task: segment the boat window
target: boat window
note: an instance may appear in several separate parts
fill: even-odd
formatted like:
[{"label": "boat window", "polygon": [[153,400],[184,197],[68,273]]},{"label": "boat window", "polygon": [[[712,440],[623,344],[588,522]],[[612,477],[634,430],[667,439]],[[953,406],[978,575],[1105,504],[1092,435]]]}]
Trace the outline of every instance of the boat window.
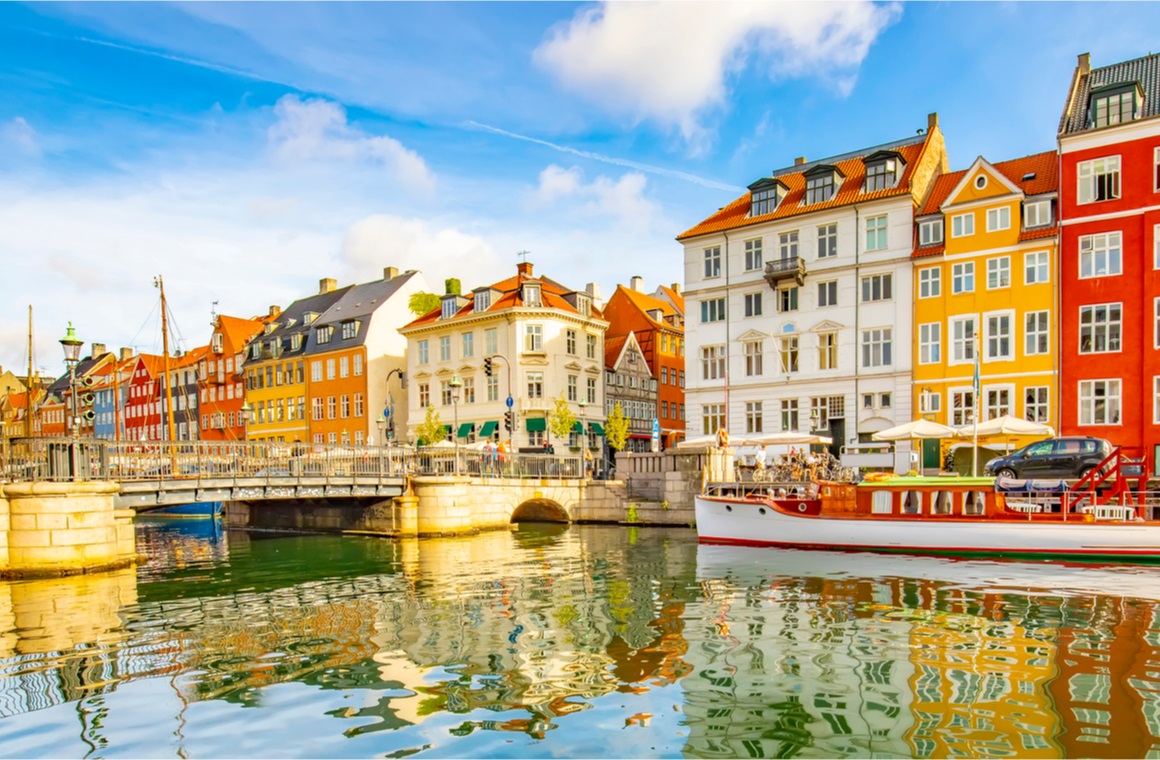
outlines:
[{"label": "boat window", "polygon": [[872,514],[888,514],[892,513],[893,501],[893,492],[889,491],[875,491],[872,495]]},{"label": "boat window", "polygon": [[985,493],[980,491],[966,492],[963,509],[963,515],[982,515],[984,512],[985,498]]},{"label": "boat window", "polygon": [[939,515],[950,515],[953,511],[953,494],[949,491],[939,491],[934,494],[934,500],[932,504],[932,513]]},{"label": "boat window", "polygon": [[906,491],[903,495],[903,505],[902,510],[904,514],[920,514],[922,511],[922,493],[917,491]]}]

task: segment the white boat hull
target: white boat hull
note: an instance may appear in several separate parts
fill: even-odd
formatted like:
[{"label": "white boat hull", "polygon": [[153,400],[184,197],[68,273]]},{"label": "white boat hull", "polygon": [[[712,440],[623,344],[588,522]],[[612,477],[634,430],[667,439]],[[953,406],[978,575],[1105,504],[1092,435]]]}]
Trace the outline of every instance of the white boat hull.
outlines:
[{"label": "white boat hull", "polygon": [[981,517],[890,519],[859,517],[799,516],[782,512],[770,504],[738,499],[698,496],[695,500],[696,525],[700,539],[705,542],[755,546],[772,546],[958,555],[1067,556],[1081,558],[1107,558],[1160,561],[1160,523],[1130,522],[1103,523],[1082,521],[1056,523],[986,520]]}]

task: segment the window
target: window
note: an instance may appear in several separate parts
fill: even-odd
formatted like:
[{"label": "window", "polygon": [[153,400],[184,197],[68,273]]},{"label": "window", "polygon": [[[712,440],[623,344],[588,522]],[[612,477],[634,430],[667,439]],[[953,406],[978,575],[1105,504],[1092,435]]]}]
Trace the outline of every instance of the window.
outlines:
[{"label": "window", "polygon": [[919,326],[920,341],[919,364],[936,364],[941,362],[941,323],[927,323]]},{"label": "window", "polygon": [[1006,206],[1003,207],[988,209],[986,213],[987,231],[990,232],[1010,229],[1010,208]]},{"label": "window", "polygon": [[744,294],[744,313],[745,317],[753,317],[762,315],[762,295],[759,291],[758,293]]},{"label": "window", "polygon": [[746,433],[763,433],[763,404],[760,400],[753,402],[746,402]]},{"label": "window", "polygon": [[711,435],[716,433],[725,426],[724,404],[708,404],[702,406],[702,423],[704,434]]},{"label": "window", "polygon": [[[353,401],[354,407],[354,417],[359,418],[364,416],[364,399],[362,393],[355,393]],[[293,404],[291,400],[290,409],[292,413],[293,408]],[[291,420],[293,416],[291,412]]]},{"label": "window", "polygon": [[943,242],[943,220],[940,218],[921,222],[919,226],[919,243],[920,247],[935,245]]},{"label": "window", "polygon": [[353,375],[357,377],[363,375],[363,358],[361,354],[357,354],[353,356]]},{"label": "window", "polygon": [[763,341],[757,340],[744,343],[744,355],[745,359],[746,375],[751,377],[755,376],[759,376],[763,374]]},{"label": "window", "polygon": [[720,276],[721,272],[721,250],[719,246],[704,249],[704,278],[711,278]]},{"label": "window", "polygon": [[472,377],[465,377],[463,380],[463,386],[462,390],[464,403],[469,404],[475,403],[476,399],[475,395],[474,378]]},{"label": "window", "polygon": [[1117,231],[1101,234],[1081,236],[1079,240],[1079,251],[1080,278],[1086,278],[1117,275],[1121,274],[1121,233]]},{"label": "window", "polygon": [[798,403],[797,399],[784,399],[780,401],[781,413],[781,424],[782,430],[786,431],[797,430],[799,426]]},{"label": "window", "polygon": [[1025,313],[1025,355],[1041,355],[1049,353],[1049,311],[1037,311]]},{"label": "window", "polygon": [[822,225],[817,228],[817,255],[819,259],[823,258],[834,257],[837,255],[837,223]]},{"label": "window", "polygon": [[1121,303],[1086,306],[1080,307],[1080,353],[1100,353],[1119,352],[1121,348]]},{"label": "window", "polygon": [[1154,376],[1153,381],[1153,424],[1160,424],[1160,376]]},{"label": "window", "polygon": [[[336,364],[334,358],[326,360],[326,380],[334,380],[336,376]],[[273,384],[268,381],[267,382],[268,387]]]},{"label": "window", "polygon": [[336,419],[337,407],[337,400],[335,396],[327,396],[327,419],[333,420]]},{"label": "window", "polygon": [[987,259],[987,285],[988,289],[993,289],[1006,288],[1010,286],[1010,257],[1005,256]]},{"label": "window", "polygon": [[543,372],[528,372],[526,377],[527,379],[527,395],[529,399],[538,399],[543,397]]},{"label": "window", "polygon": [[892,365],[892,328],[878,328],[862,331],[862,364],[864,368],[888,366]]},{"label": "window", "polygon": [[419,393],[419,404],[421,408],[425,408],[431,406],[430,391],[430,386],[426,383],[422,383],[418,385]]},{"label": "window", "polygon": [[525,337],[524,348],[525,352],[539,352],[543,350],[543,330],[542,325],[536,324],[529,324],[525,326]]},{"label": "window", "polygon": [[762,239],[758,239],[748,240],[744,242],[745,254],[745,267],[746,271],[750,271],[762,269],[763,265],[762,254]]},{"label": "window", "polygon": [[952,237],[958,238],[959,237],[969,236],[974,234],[974,215],[972,211],[968,213],[956,215],[952,217]]},{"label": "window", "polygon": [[566,330],[565,334],[566,340],[566,353],[570,355],[575,355],[577,350],[577,334],[575,330]]},{"label": "window", "polygon": [[597,336],[589,334],[590,335],[586,335],[586,355],[588,359],[596,359]]},{"label": "window", "polygon": [[566,396],[568,401],[573,402],[578,401],[578,377],[575,375],[568,375],[566,386],[567,394]]},{"label": "window", "polygon": [[494,402],[499,400],[499,377],[494,375],[486,378],[486,383],[487,401]]},{"label": "window", "polygon": [[596,379],[591,377],[587,379],[587,403],[591,404],[595,404],[597,400],[597,392]]},{"label": "window", "polygon": [[754,217],[764,215],[773,212],[777,208],[778,198],[777,187],[764,190],[751,192],[751,203],[750,216]]},{"label": "window", "polygon": [[451,358],[451,340],[450,336],[444,336],[439,339],[439,358],[441,362],[449,361]]},{"label": "window", "polygon": [[349,418],[351,409],[349,395],[343,394],[340,400],[340,410],[341,418]]},{"label": "window", "polygon": [[834,173],[828,173],[807,179],[806,198],[806,204],[809,205],[824,202],[830,200],[833,196],[835,188]]},{"label": "window", "polygon": [[[311,378],[312,382],[321,382],[323,377],[322,372],[322,361],[313,361],[311,364]],[[261,377],[260,373],[257,377]]]},{"label": "window", "polygon": [[1153,229],[1154,257],[1154,269],[1160,269],[1160,224],[1156,224]]},{"label": "window", "polygon": [[892,274],[890,273],[863,277],[861,282],[862,302],[868,302],[884,300],[890,300],[892,297]]},{"label": "window", "polygon": [[1048,398],[1049,388],[1045,386],[1028,386],[1024,392],[1025,419],[1036,422],[1047,423],[1049,419],[1048,414]]},{"label": "window", "polygon": [[834,306],[837,305],[837,281],[818,282],[818,307]]},{"label": "window", "polygon": [[879,397],[880,408],[884,409],[888,409],[892,407],[892,393],[881,393]]},{"label": "window", "polygon": [[941,411],[941,394],[937,392],[927,391],[923,391],[920,395],[919,399],[920,413],[926,414],[930,413],[933,414]]},{"label": "window", "polygon": [[1078,203],[1083,204],[1120,198],[1120,156],[1113,156],[1078,163],[1077,169],[1078,195]]},{"label": "window", "polygon": [[819,369],[838,369],[838,337],[836,332],[825,332],[819,334]]},{"label": "window", "polygon": [[429,361],[429,344],[427,340],[420,340],[417,345],[417,363],[420,365],[426,365]]},{"label": "window", "polygon": [[798,310],[798,287],[782,288],[777,291],[778,305],[778,311],[783,313]]},{"label": "window", "polygon": [[799,368],[798,362],[799,356],[799,340],[797,336],[787,336],[779,339],[779,353],[781,372],[786,374],[797,372]]},{"label": "window", "polygon": [[890,188],[894,185],[896,173],[896,162],[892,159],[867,165],[864,192],[871,192]]},{"label": "window", "polygon": [[1156,298],[1154,301],[1154,348],[1160,348],[1160,298]]},{"label": "window", "polygon": [[1049,281],[1049,260],[1047,251],[1042,251],[1025,254],[1025,285],[1045,283]]},{"label": "window", "polygon": [[974,408],[975,402],[973,390],[952,390],[950,394],[951,402],[951,426],[961,426],[971,424],[975,421],[975,412]]},{"label": "window", "polygon": [[359,327],[359,323],[356,321],[348,321],[343,323],[342,324],[342,340],[349,340],[357,337]]},{"label": "window", "polygon": [[784,260],[798,256],[798,231],[779,234],[779,250],[780,258]]},{"label": "window", "polygon": [[1079,425],[1105,425],[1120,424],[1120,409],[1121,381],[1117,379],[1079,381]]},{"label": "window", "polygon": [[1156,192],[1160,192],[1160,145],[1154,151],[1155,173],[1155,180],[1154,189]]},{"label": "window", "polygon": [[[345,378],[349,376],[349,356],[343,356],[339,358],[339,378]],[[278,380],[278,385],[281,385],[281,377],[279,376]]]},{"label": "window", "polygon": [[312,416],[314,421],[321,421],[324,417],[324,399],[321,397],[316,397],[312,399]]},{"label": "window", "polygon": [[706,380],[714,380],[724,378],[725,372],[725,345],[702,346],[702,377]]},{"label": "window", "polygon": [[999,388],[988,388],[984,390],[985,408],[985,415],[986,419],[993,419],[1003,416],[1009,416],[1013,410],[1011,403],[1011,398],[1012,390],[1008,387],[1003,387]]},{"label": "window", "polygon": [[725,320],[725,298],[719,298],[717,299],[711,299],[701,302],[701,319],[702,323],[707,323],[721,321]]},{"label": "window", "polygon": [[952,264],[952,293],[957,294],[970,292],[974,292],[974,261]]},{"label": "window", "polygon": [[492,356],[498,353],[498,349],[497,328],[484,329],[484,351],[486,356]]},{"label": "window", "polygon": [[488,290],[483,290],[474,293],[473,307],[473,311],[477,313],[484,311],[490,308],[491,298],[491,292]]},{"label": "window", "polygon": [[316,329],[316,341],[320,344],[325,344],[330,342],[333,334],[333,326],[324,326]]},{"label": "window", "polygon": [[1027,201],[1024,205],[1024,228],[1029,229],[1048,225],[1052,223],[1051,200],[1042,200],[1040,201]]},{"label": "window", "polygon": [[949,363],[954,364],[973,362],[975,358],[975,344],[976,318],[972,316],[951,318],[949,331],[952,344],[952,353]]},{"label": "window", "polygon": [[474,356],[474,332],[467,332],[462,335],[462,358],[466,359]]},{"label": "window", "polygon": [[939,297],[941,294],[941,267],[931,267],[919,270],[919,297],[924,298]]},{"label": "window", "polygon": [[866,251],[875,251],[887,249],[887,215],[879,215],[881,216],[868,217],[865,222],[866,226]]},{"label": "window", "polygon": [[525,283],[523,287],[523,297],[524,305],[532,307],[538,307],[542,305],[541,294],[541,290],[539,284]]},{"label": "window", "polygon": [[1106,127],[1134,120],[1135,108],[1135,90],[1129,90],[1094,96],[1091,115],[1093,126],[1097,128]]}]

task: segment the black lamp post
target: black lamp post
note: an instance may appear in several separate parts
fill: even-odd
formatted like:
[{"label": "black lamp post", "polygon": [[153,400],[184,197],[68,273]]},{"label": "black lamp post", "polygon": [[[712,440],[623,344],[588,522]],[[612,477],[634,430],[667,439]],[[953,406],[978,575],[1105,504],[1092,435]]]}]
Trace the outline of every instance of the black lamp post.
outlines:
[{"label": "black lamp post", "polygon": [[77,390],[75,386],[75,372],[83,342],[76,337],[75,331],[70,320],[68,326],[66,336],[60,340],[64,353],[65,361],[69,371],[70,405],[70,425],[73,438],[77,437],[79,433],[79,420],[77,416],[77,408],[76,404]]}]

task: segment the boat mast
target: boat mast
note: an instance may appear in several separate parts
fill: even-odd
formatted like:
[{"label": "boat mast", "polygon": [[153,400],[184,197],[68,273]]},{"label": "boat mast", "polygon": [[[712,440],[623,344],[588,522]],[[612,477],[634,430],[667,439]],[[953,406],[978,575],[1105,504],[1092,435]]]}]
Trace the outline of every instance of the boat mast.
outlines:
[{"label": "boat mast", "polygon": [[34,363],[33,350],[33,316],[32,305],[28,306],[28,370],[26,378],[27,387],[25,421],[25,437],[31,437],[33,428],[32,423],[34,382],[33,381],[33,367]]},{"label": "boat mast", "polygon": [[161,318],[163,349],[163,370],[165,381],[165,398],[167,410],[168,428],[168,439],[171,443],[176,440],[175,434],[172,392],[172,381],[170,373],[170,360],[168,336],[167,315],[167,306],[164,292],[162,276],[158,275],[155,279],[155,284],[160,292]]}]

